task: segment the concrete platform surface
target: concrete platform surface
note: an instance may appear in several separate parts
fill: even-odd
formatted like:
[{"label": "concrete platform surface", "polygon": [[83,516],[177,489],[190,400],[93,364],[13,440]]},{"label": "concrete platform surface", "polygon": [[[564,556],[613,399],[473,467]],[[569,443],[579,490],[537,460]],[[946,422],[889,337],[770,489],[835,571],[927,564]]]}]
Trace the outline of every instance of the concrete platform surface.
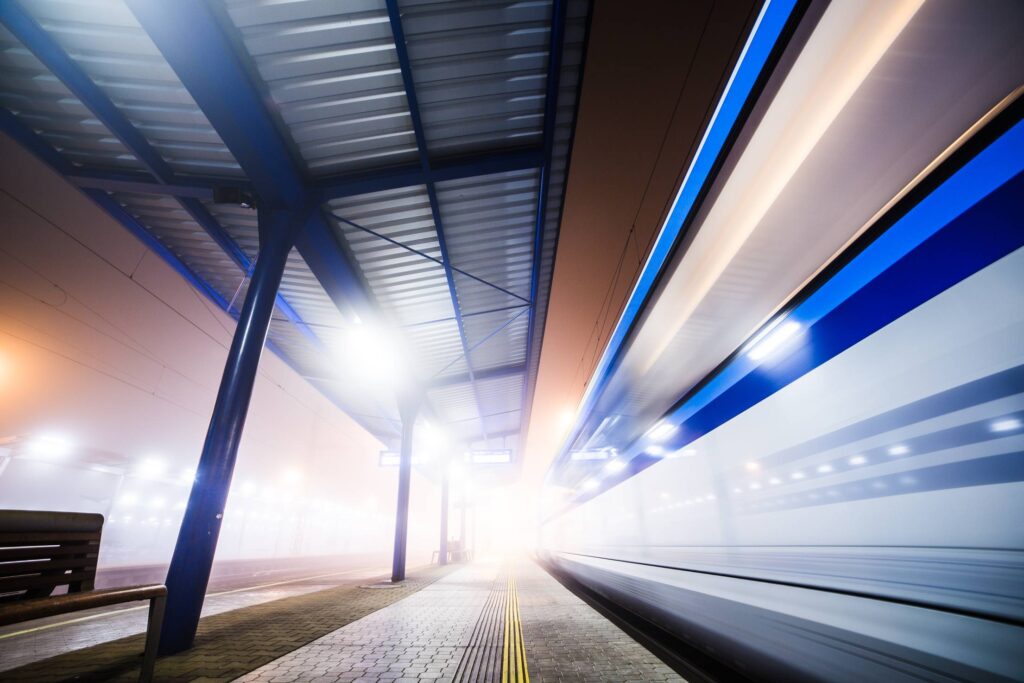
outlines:
[{"label": "concrete platform surface", "polygon": [[[490,682],[513,683],[682,681],[669,667],[572,593],[531,560],[520,559],[414,570],[405,582],[394,586],[373,581],[353,583],[350,576],[318,577],[308,583],[266,588],[267,593],[246,597],[239,591],[210,600],[211,616],[204,617],[193,649],[158,661],[155,680],[168,683],[191,683],[235,680],[255,683],[344,682]],[[135,612],[70,623],[48,624],[32,638],[32,632],[0,641],[0,655],[5,659],[0,681],[137,681],[143,634],[117,638],[121,632],[134,629]],[[42,660],[32,647],[20,653],[18,644],[63,652]],[[74,646],[105,634],[114,640],[82,648]],[[275,588],[286,591],[286,597],[272,595]]]},{"label": "concrete platform surface", "polygon": [[[461,568],[404,599],[337,630],[242,677],[240,681],[255,683],[331,682],[336,683],[411,683],[415,681],[455,682],[514,681],[584,681],[624,683],[632,681],[683,681],[680,677],[646,649],[558,583],[534,562],[524,559],[507,563],[479,563]],[[518,664],[515,649],[523,649]]]}]

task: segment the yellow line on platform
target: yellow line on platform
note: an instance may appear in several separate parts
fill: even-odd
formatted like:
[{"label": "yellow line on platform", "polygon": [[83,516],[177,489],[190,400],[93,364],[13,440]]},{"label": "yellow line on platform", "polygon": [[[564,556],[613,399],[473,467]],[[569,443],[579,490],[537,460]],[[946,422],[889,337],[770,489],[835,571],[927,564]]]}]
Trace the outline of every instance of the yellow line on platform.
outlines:
[{"label": "yellow line on platform", "polygon": [[505,613],[505,622],[502,667],[502,683],[529,683],[529,677],[519,607],[517,588],[514,572],[514,567],[510,567],[507,582]]}]

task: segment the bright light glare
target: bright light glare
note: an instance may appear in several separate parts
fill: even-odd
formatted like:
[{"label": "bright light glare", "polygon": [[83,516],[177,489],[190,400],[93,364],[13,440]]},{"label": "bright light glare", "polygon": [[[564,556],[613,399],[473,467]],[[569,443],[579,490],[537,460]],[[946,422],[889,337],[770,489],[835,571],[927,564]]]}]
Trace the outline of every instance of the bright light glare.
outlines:
[{"label": "bright light glare", "polygon": [[857,466],[867,463],[867,458],[862,455],[856,455],[849,458],[848,462],[850,465]]},{"label": "bright light glare", "polygon": [[616,459],[609,462],[605,465],[605,470],[610,473],[617,473],[623,471],[626,467],[626,463],[620,459]]},{"label": "bright light glare", "polygon": [[401,378],[404,371],[404,363],[394,344],[385,335],[365,324],[355,324],[348,330],[345,346],[345,360],[352,373],[360,380],[377,384],[394,384]]},{"label": "bright light glare", "polygon": [[794,338],[801,328],[799,324],[793,321],[788,321],[772,329],[759,340],[755,342],[747,353],[750,358],[756,361],[761,360],[780,349],[788,342]]},{"label": "bright light glare", "polygon": [[589,479],[582,483],[583,491],[595,491],[599,486],[599,482],[595,479]]},{"label": "bright light glare", "polygon": [[466,468],[462,463],[456,462],[451,462],[448,469],[449,477],[455,480],[460,480],[466,475]]},{"label": "bright light glare", "polygon": [[290,486],[297,486],[303,479],[303,472],[297,468],[291,467],[285,470],[283,474],[283,479],[286,484]]},{"label": "bright light glare", "polygon": [[190,484],[194,482],[196,477],[196,468],[187,467],[182,470],[180,477],[181,482],[186,484]]},{"label": "bright light glare", "polygon": [[754,472],[758,471],[762,468],[759,463],[755,461],[751,461],[746,463],[745,464],[745,468],[749,471]]},{"label": "bright light glare", "polygon": [[162,459],[155,457],[147,457],[140,461],[136,468],[136,474],[142,478],[153,479],[160,477],[166,470],[166,464]]},{"label": "bright light glare", "polygon": [[829,464],[824,464],[817,467],[817,472],[824,474],[828,473],[833,471],[833,467]]},{"label": "bright light glare", "polygon": [[696,449],[690,448],[687,448],[674,451],[668,456],[671,459],[682,457],[692,457],[697,455]]},{"label": "bright light glare", "polygon": [[895,457],[907,454],[910,449],[906,446],[901,444],[890,447],[887,451],[888,455]]},{"label": "bright light glare", "polygon": [[70,454],[72,448],[71,443],[60,437],[53,435],[42,435],[33,440],[28,448],[32,453],[49,458],[57,459],[61,459]]},{"label": "bright light glare", "polygon": [[678,426],[663,421],[660,422],[648,431],[647,436],[651,440],[661,442],[667,440],[677,432],[679,428]]},{"label": "bright light glare", "polygon": [[424,422],[420,428],[418,433],[420,445],[425,449],[427,454],[433,455],[442,451],[448,446],[448,438],[444,431],[428,422]]},{"label": "bright light glare", "polygon": [[1019,418],[1005,418],[993,422],[990,427],[991,431],[997,433],[1002,432],[1013,431],[1021,428],[1024,424]]},{"label": "bright light glare", "polygon": [[651,445],[646,448],[646,453],[652,456],[660,457],[666,454],[666,451],[664,447],[656,445]]},{"label": "bright light glare", "polygon": [[572,426],[575,421],[575,411],[567,408],[563,410],[559,418],[559,432],[565,432]]},{"label": "bright light glare", "polygon": [[136,504],[138,499],[136,494],[132,493],[124,493],[118,501],[119,505],[125,507],[130,507]]},{"label": "bright light glare", "polygon": [[790,475],[792,479],[797,480],[803,479],[805,476],[803,472],[799,471],[795,472],[794,472]]}]

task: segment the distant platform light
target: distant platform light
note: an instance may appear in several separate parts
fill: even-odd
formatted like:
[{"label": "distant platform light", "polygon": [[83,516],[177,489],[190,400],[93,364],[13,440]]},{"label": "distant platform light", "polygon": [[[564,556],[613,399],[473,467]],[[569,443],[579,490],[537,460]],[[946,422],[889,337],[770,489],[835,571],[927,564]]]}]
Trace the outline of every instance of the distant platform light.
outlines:
[{"label": "distant platform light", "polygon": [[504,464],[511,463],[512,457],[511,449],[496,449],[494,450],[475,450],[469,452],[469,461],[474,464]]},{"label": "distant platform light", "polygon": [[52,459],[62,459],[68,456],[72,450],[72,444],[67,440],[61,437],[54,435],[42,435],[32,440],[29,446],[29,451],[37,455]]},{"label": "distant platform light", "polygon": [[148,479],[155,479],[161,477],[165,472],[167,468],[167,464],[163,459],[156,457],[147,457],[140,461],[136,467],[135,472],[138,476]]},{"label": "distant platform light", "polygon": [[778,351],[794,338],[801,329],[800,324],[793,321],[788,321],[770,329],[764,334],[755,339],[751,345],[747,354],[752,360],[759,361]]},{"label": "distant platform light", "polygon": [[[391,467],[400,465],[401,458],[400,453],[393,451],[381,451],[379,455],[379,466],[384,467]],[[425,461],[423,458],[417,455],[413,455],[411,459],[411,464],[420,464]]]},{"label": "distant platform light", "polygon": [[1021,419],[1013,417],[1010,418],[1005,418],[994,421],[990,426],[990,430],[996,433],[1020,430],[1024,424]]}]

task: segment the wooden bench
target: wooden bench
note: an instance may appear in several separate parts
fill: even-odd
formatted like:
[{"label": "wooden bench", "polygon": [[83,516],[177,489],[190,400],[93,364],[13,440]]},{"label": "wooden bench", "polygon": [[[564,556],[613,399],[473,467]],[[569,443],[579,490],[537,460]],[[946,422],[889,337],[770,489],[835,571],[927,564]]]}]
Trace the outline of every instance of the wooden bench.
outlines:
[{"label": "wooden bench", "polygon": [[[151,585],[95,590],[94,585],[103,520],[102,514],[0,510],[0,626],[89,609],[129,602],[146,600],[150,601],[147,636],[140,681],[152,681],[166,598],[166,586]],[[51,595],[60,586],[67,586],[67,594]]]}]

